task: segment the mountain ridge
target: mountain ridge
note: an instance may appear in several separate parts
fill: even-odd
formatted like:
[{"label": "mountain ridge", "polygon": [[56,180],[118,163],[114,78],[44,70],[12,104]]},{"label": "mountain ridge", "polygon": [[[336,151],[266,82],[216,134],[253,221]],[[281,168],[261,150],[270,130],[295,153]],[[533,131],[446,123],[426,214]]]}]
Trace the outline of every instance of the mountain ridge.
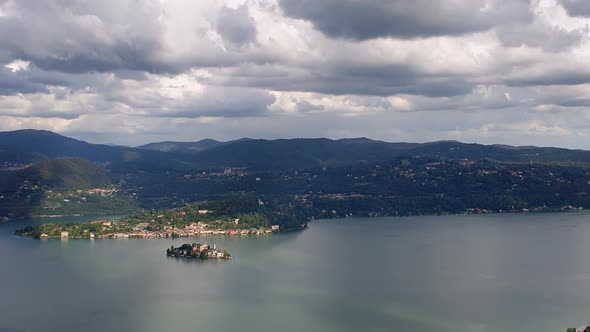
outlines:
[{"label": "mountain ridge", "polygon": [[23,164],[32,163],[36,163],[46,159],[65,158],[78,158],[88,160],[97,163],[106,163],[127,162],[147,160],[160,160],[169,159],[170,156],[161,152],[146,150],[123,146],[118,146],[90,143],[58,134],[53,132],[44,130],[25,129],[23,130],[0,132],[0,163],[19,163]]},{"label": "mountain ridge", "polygon": [[169,141],[152,143],[138,147],[113,146],[89,143],[64,136],[48,131],[27,129],[9,132],[0,132],[0,163],[34,163],[45,159],[64,158],[81,158],[97,163],[103,163],[118,171],[147,170],[174,168],[201,169],[234,167],[260,169],[299,169],[373,162],[402,157],[421,156],[442,159],[464,159],[473,160],[486,159],[508,162],[529,163],[590,164],[590,151],[564,148],[499,145],[488,145],[447,140],[423,143],[397,142],[388,142],[370,139],[365,137],[336,139],[322,138],[266,139],[255,139],[247,138],[224,142],[210,139],[193,142],[177,142]]}]

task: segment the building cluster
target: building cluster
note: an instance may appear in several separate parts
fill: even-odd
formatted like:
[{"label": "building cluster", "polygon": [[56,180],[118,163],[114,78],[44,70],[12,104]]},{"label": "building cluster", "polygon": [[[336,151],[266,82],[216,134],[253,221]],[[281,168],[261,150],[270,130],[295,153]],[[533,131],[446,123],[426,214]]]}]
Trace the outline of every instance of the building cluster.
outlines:
[{"label": "building cluster", "polygon": [[590,332],[590,325],[585,327],[571,328],[569,328],[565,331],[568,332]]},{"label": "building cluster", "polygon": [[[209,229],[208,224],[203,222],[193,223],[184,227],[164,226],[159,230],[149,230],[149,223],[141,223],[136,225],[129,231],[120,231],[117,227],[119,225],[109,220],[98,220],[90,222],[90,224],[102,226],[102,234],[96,234],[88,230],[84,230],[81,236],[71,236],[70,232],[63,230],[60,234],[60,239],[76,238],[97,239],[117,239],[140,238],[180,238],[201,236],[214,235],[228,235],[232,236],[239,235],[266,235],[281,231],[279,225],[273,225],[269,228],[233,229],[226,230],[224,229]],[[39,236],[44,239],[51,237],[48,233],[44,233]]]},{"label": "building cluster", "polygon": [[32,166],[32,164],[28,163],[8,162],[3,162],[0,166],[0,171],[18,171],[23,170]]},{"label": "building cluster", "polygon": [[[269,228],[236,229],[212,229],[208,228],[208,224],[201,222],[193,223],[184,227],[165,226],[160,230],[154,230],[150,231],[145,228],[139,227],[132,232],[125,234],[133,238],[160,238],[183,237],[190,237],[208,235],[264,235],[279,231],[280,229],[279,225],[274,225]],[[109,237],[118,237],[116,236],[106,236]]]},{"label": "building cluster", "polygon": [[167,256],[172,257],[194,258],[209,259],[229,259],[230,255],[227,251],[218,249],[216,243],[211,246],[207,244],[194,243],[192,244],[184,244],[176,249],[173,245],[172,247],[166,250]]},{"label": "building cluster", "polygon": [[207,179],[217,177],[223,177],[237,179],[245,177],[249,174],[245,168],[227,168],[222,171],[218,171],[208,172],[204,171],[199,173],[193,174],[184,174],[184,179],[188,180],[192,180]]},{"label": "building cluster", "polygon": [[[100,188],[96,188],[94,189],[90,189],[85,191],[86,194],[95,195],[106,196],[110,196],[118,192],[119,190],[115,188],[106,188],[108,189]],[[78,190],[77,193],[83,193],[83,191],[82,190]]]}]

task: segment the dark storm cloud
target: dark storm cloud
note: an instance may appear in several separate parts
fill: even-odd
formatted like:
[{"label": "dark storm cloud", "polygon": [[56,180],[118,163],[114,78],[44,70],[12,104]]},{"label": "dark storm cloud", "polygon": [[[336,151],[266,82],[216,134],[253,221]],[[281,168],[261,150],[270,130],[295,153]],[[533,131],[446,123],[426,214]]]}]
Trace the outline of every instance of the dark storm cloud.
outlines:
[{"label": "dark storm cloud", "polygon": [[48,93],[49,91],[45,84],[37,82],[31,81],[28,73],[24,70],[16,71],[12,71],[11,69],[4,67],[0,67],[0,95],[8,96],[20,94],[37,93]]},{"label": "dark storm cloud", "polygon": [[304,69],[270,65],[262,66],[247,64],[239,67],[221,70],[214,75],[208,82],[216,85],[237,86],[243,86],[283,91],[292,91],[315,92],[334,95],[356,95],[389,96],[397,94],[413,94],[434,97],[462,95],[470,92],[473,85],[461,77],[427,75],[408,66],[396,65],[357,65],[335,64],[314,66]]},{"label": "dark storm cloud", "polygon": [[136,43],[132,46],[125,44],[116,45],[111,47],[103,45],[88,45],[88,51],[84,51],[79,54],[58,53],[48,56],[34,54],[16,53],[16,57],[22,59],[32,62],[40,68],[47,70],[71,73],[103,72],[124,71],[168,72],[174,72],[179,71],[173,67],[163,63],[152,62],[145,58],[145,54],[153,53],[158,48],[146,45],[141,46]]},{"label": "dark storm cloud", "polygon": [[156,23],[158,12],[144,3],[126,1],[126,5],[122,3],[118,4],[112,1],[90,2],[74,0],[66,1],[32,1],[25,0],[16,2],[16,15],[0,16],[0,48],[13,59],[20,59],[29,61],[42,69],[73,73],[96,72],[108,72],[118,70],[137,70],[151,72],[174,72],[182,69],[179,64],[162,62],[157,56],[162,47],[158,38],[161,27]]},{"label": "dark storm cloud", "polygon": [[570,68],[568,69],[563,69],[551,71],[548,71],[536,74],[524,75],[521,77],[509,78],[505,80],[505,84],[513,86],[540,86],[563,85],[565,86],[570,85],[578,85],[590,83],[590,71],[583,68]]},{"label": "dark storm cloud", "polygon": [[502,26],[497,28],[496,32],[499,38],[505,46],[512,47],[528,46],[531,47],[539,47],[549,52],[560,52],[578,46],[588,34],[588,26],[579,29],[567,30],[560,27],[548,26],[537,23],[531,24],[518,24]]},{"label": "dark storm cloud", "polygon": [[173,104],[173,107],[167,110],[165,109],[160,112],[154,112],[153,116],[188,118],[196,118],[205,116],[216,117],[225,117],[229,118],[259,116],[263,115],[268,112],[268,107],[275,102],[275,97],[271,94],[267,92],[253,89],[235,88],[227,87],[223,88],[217,87],[209,87],[200,95],[184,99],[177,104]]},{"label": "dark storm cloud", "polygon": [[331,37],[363,40],[382,37],[415,38],[449,35],[460,35],[487,30],[497,25],[502,24],[528,21],[531,16],[529,10],[529,0],[500,1],[472,0],[449,1],[441,0],[326,0],[320,1],[312,0],[278,0],[286,15],[310,21],[316,28]]},{"label": "dark storm cloud", "polygon": [[[32,63],[26,70],[21,70],[14,73],[8,70],[5,77],[8,79],[26,81],[31,84],[45,87],[48,86],[62,87],[74,92],[80,90],[104,90],[105,86],[119,82],[111,74],[115,75],[118,79],[120,74],[124,76],[128,75],[137,80],[145,79],[145,74],[141,75],[140,74],[134,75],[130,72],[121,72],[117,71],[113,73],[72,73],[52,70],[54,71],[43,70]],[[21,93],[26,93],[26,91],[17,91]],[[47,89],[38,92],[47,92]],[[117,88],[121,86],[117,85]]]},{"label": "dark storm cloud", "polygon": [[[413,94],[434,97],[463,95],[469,93],[473,86],[467,77],[426,74],[407,64],[372,64],[370,59],[358,59],[360,63],[340,63],[334,59],[314,59],[312,64],[294,64],[289,60],[273,59],[263,51],[253,54],[242,54],[239,48],[231,48],[218,56],[183,58],[164,57],[160,38],[163,28],[157,21],[161,11],[148,1],[120,1],[108,0],[97,2],[70,0],[38,2],[30,0],[16,1],[18,15],[0,17],[0,49],[9,52],[13,58],[30,61],[35,71],[30,78],[32,82],[66,87],[74,90],[88,88],[102,90],[103,73],[114,73],[118,79],[145,80],[145,73],[180,73],[194,66],[226,68],[227,76],[211,78],[213,84],[287,91],[305,91],[339,95],[352,94],[387,96],[398,94]],[[455,0],[452,5],[442,0],[392,1],[377,1],[329,0],[316,2],[280,0],[285,12],[303,16],[309,8],[309,19],[317,25],[325,24],[328,30],[319,28],[328,34],[336,34],[331,28],[341,25],[350,30],[350,37],[359,39],[390,35],[408,37],[449,34],[460,34],[489,28],[494,23],[525,22],[529,17],[528,0],[515,0],[501,6],[498,1],[470,0]],[[215,28],[225,41],[239,46],[256,40],[257,33],[255,24],[246,5],[234,9],[223,6],[214,21]],[[273,63],[283,61],[276,66],[286,69],[275,76]],[[556,43],[568,40],[557,34]],[[518,40],[509,39],[506,43],[518,44]],[[193,54],[207,53],[195,48]],[[250,73],[244,72],[245,67],[253,68]]]},{"label": "dark storm cloud", "polygon": [[552,100],[552,103],[556,105],[567,107],[590,107],[590,98],[579,98],[577,99],[570,98],[566,99],[562,99]]},{"label": "dark storm cloud", "polygon": [[[16,59],[29,61],[44,70],[73,73],[142,72],[161,74],[178,74],[195,67],[231,66],[242,61],[263,62],[273,61],[272,57],[262,52],[246,57],[238,52],[227,52],[210,40],[207,27],[214,26],[225,41],[237,45],[256,40],[256,27],[245,6],[234,9],[224,7],[217,17],[199,27],[166,34],[170,23],[163,23],[163,18],[173,20],[157,1],[124,0],[116,1],[51,0],[43,1],[22,0],[13,3],[11,15],[0,16],[0,62],[7,62]],[[175,38],[183,38],[188,35],[192,37],[192,44],[177,43]],[[175,54],[176,48],[193,48],[182,55]],[[8,2],[0,0],[0,4]]]},{"label": "dark storm cloud", "polygon": [[590,1],[586,0],[561,0],[561,3],[566,10],[569,16],[585,16],[590,17]]},{"label": "dark storm cloud", "polygon": [[256,26],[252,18],[249,16],[248,7],[242,6],[236,9],[225,7],[222,8],[217,19],[216,26],[218,32],[225,40],[235,44],[239,44],[239,45],[254,41],[256,40]]}]

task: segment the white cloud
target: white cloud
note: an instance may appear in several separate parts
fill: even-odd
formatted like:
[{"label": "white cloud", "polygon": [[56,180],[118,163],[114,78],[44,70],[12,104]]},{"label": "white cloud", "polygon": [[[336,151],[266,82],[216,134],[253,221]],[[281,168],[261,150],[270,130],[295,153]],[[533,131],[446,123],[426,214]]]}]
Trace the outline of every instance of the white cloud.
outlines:
[{"label": "white cloud", "polygon": [[[567,145],[586,144],[572,137],[582,137],[590,132],[590,41],[588,35],[589,17],[572,15],[572,8],[581,8],[578,0],[519,0],[504,8],[501,1],[418,1],[410,5],[394,0],[379,3],[399,4],[380,14],[363,1],[347,0],[344,4],[379,18],[401,12],[408,17],[404,26],[382,25],[356,19],[350,30],[339,30],[348,22],[337,21],[345,8],[335,12],[324,2],[308,2],[311,11],[300,12],[299,3],[281,0],[190,1],[108,0],[97,2],[73,1],[0,0],[0,115],[4,130],[31,127],[48,129],[110,143],[141,143],[157,139],[178,139],[259,137],[366,136],[388,140],[420,141],[455,138],[492,143]],[[424,8],[434,4],[441,12],[434,22]],[[331,16],[311,16],[319,13],[336,13]]]},{"label": "white cloud", "polygon": [[15,60],[5,65],[6,68],[10,69],[12,73],[24,70],[25,71],[29,69],[30,63],[31,62],[20,60]]}]

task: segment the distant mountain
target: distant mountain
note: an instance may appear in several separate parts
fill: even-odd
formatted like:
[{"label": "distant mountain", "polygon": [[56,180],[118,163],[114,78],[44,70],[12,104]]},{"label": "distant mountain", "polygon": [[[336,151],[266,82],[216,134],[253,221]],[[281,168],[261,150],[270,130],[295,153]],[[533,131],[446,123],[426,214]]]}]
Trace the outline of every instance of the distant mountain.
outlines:
[{"label": "distant mountain", "polygon": [[426,156],[441,159],[466,159],[471,160],[488,159],[505,162],[522,162],[545,163],[574,164],[590,164],[590,151],[545,147],[529,147],[531,146],[518,147],[503,145],[492,145],[470,144],[453,141],[439,141],[441,142],[424,143],[410,150],[409,153],[416,156]]},{"label": "distant mountain", "polygon": [[171,159],[175,159],[176,156],[159,152],[120,146],[113,146],[98,144],[93,144],[60,135],[49,131],[37,130],[20,130],[8,132],[0,132],[0,162],[33,163],[46,159],[57,158],[79,158],[95,162],[104,163],[147,162],[152,163],[159,162],[169,164]]},{"label": "distant mountain", "polygon": [[159,151],[166,152],[199,152],[213,148],[225,143],[211,139],[205,139],[195,142],[177,142],[169,141],[152,143],[140,146],[137,148],[143,149]]},{"label": "distant mountain", "polygon": [[195,155],[195,163],[201,167],[243,167],[259,169],[298,169],[331,165],[341,165],[360,162],[366,162],[389,159],[410,150],[418,145],[407,143],[390,143],[370,140],[366,138],[334,140],[321,138],[314,139],[242,140],[209,149]]},{"label": "distant mountain", "polygon": [[355,163],[362,163],[380,161],[403,157],[419,156],[450,160],[455,159],[466,159],[471,160],[488,159],[506,162],[521,162],[575,164],[590,164],[590,151],[553,148],[498,146],[492,145],[469,144],[453,141],[443,141],[427,143],[391,143],[364,138],[335,140],[325,139],[300,139],[256,140],[239,141],[215,147],[201,152],[195,155],[195,164],[201,167],[243,167],[259,169],[299,169],[326,166],[337,166]]},{"label": "distant mountain", "polygon": [[92,144],[59,135],[48,131],[28,130],[10,132],[0,132],[0,162],[31,163],[53,158],[80,158],[94,162],[110,164],[109,170],[115,173],[148,172],[160,172],[215,168],[240,167],[271,170],[276,169],[303,169],[327,166],[336,166],[383,161],[403,157],[423,156],[446,160],[459,159],[477,160],[488,159],[505,162],[533,163],[590,164],[590,151],[524,146],[520,146],[468,144],[455,141],[443,141],[427,143],[392,143],[362,138],[333,140],[324,138],[312,139],[279,139],[275,140],[253,139],[242,139],[234,141],[224,142],[209,139],[196,142],[164,142],[147,144],[138,148]]},{"label": "distant mountain", "polygon": [[151,143],[144,145],[136,147],[142,149],[152,150],[164,152],[177,152],[192,153],[196,153],[211,149],[220,146],[234,143],[240,141],[249,140],[246,138],[240,140],[224,142],[211,139],[204,139],[199,141],[193,142],[181,142],[167,141],[161,142]]}]

